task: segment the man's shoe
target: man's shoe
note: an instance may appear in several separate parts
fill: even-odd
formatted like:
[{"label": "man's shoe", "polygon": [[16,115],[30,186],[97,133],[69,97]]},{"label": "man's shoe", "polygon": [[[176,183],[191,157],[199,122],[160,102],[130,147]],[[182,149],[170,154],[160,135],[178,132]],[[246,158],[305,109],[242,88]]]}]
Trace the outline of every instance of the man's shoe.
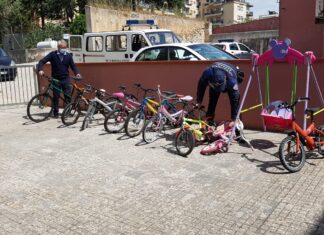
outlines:
[{"label": "man's shoe", "polygon": [[59,114],[54,114],[53,117],[54,119],[58,119],[59,118]]}]

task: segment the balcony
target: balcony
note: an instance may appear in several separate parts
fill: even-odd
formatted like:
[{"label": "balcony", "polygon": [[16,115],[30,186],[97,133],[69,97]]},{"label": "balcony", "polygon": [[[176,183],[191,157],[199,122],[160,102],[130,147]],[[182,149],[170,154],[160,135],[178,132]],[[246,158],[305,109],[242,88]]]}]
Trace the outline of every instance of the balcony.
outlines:
[{"label": "balcony", "polygon": [[249,17],[253,17],[253,12],[251,11],[247,11],[247,12],[246,16]]},{"label": "balcony", "polygon": [[222,16],[223,15],[223,11],[217,11],[213,12],[208,12],[204,14],[206,18],[207,17],[208,18],[209,17]]},{"label": "balcony", "polygon": [[220,5],[224,4],[226,2],[223,0],[213,0],[215,1],[210,1],[205,3],[205,6]]}]

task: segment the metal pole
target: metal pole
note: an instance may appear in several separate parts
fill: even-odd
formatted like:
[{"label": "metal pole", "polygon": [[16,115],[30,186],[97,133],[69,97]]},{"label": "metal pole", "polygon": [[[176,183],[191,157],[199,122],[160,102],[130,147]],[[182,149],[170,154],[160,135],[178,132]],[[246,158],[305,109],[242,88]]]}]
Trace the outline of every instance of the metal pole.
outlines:
[{"label": "metal pole", "polygon": [[229,141],[229,146],[232,143],[235,132],[235,127],[239,119],[240,113],[244,104],[247,94],[248,91],[253,77],[252,75],[254,72],[256,65],[257,64],[254,64],[252,70],[251,74],[250,74],[249,78],[244,94],[238,111],[232,131]]},{"label": "metal pole", "polygon": [[[258,85],[259,91],[259,98],[262,105],[262,109],[264,108],[263,103],[262,93],[260,80],[259,75],[259,71],[257,65],[256,67],[256,73]],[[263,126],[264,131],[266,131],[266,127],[263,119],[262,118]]]},{"label": "metal pole", "polygon": [[322,107],[324,107],[324,101],[323,96],[320,89],[315,73],[312,65],[310,65],[310,67],[312,71],[312,75],[313,75],[312,77],[315,84],[316,89],[319,96],[321,100]]},{"label": "metal pole", "polygon": [[[308,57],[306,57],[307,63],[307,75],[306,86],[305,97],[309,97],[309,87],[310,71],[310,58]],[[306,121],[306,118],[307,114],[305,112],[308,106],[308,100],[305,100],[304,111],[303,130],[304,129],[305,131],[307,123]]]}]

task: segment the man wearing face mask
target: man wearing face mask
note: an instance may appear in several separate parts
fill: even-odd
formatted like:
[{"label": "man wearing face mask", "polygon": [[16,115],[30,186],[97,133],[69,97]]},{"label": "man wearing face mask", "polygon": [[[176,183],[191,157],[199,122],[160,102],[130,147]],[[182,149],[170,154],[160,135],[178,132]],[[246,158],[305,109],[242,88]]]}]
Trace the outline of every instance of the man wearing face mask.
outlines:
[{"label": "man wearing face mask", "polygon": [[[64,93],[65,104],[69,103],[71,99],[71,93],[72,87],[69,75],[69,68],[71,68],[74,73],[77,77],[81,77],[81,76],[74,62],[71,54],[67,52],[67,42],[63,39],[58,42],[58,50],[51,52],[39,61],[37,69],[40,76],[44,75],[43,67],[47,62],[51,62],[52,77],[60,81],[61,82],[53,84],[57,87],[61,88]],[[60,91],[54,88],[53,93],[53,112],[54,118],[58,118],[59,110],[59,101]]]}]

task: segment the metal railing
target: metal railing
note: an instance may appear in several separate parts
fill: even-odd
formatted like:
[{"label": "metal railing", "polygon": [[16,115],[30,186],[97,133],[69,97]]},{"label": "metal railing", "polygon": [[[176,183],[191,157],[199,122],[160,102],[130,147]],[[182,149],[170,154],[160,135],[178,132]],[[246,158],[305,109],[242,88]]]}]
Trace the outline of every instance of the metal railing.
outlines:
[{"label": "metal railing", "polygon": [[23,104],[28,103],[33,96],[38,93],[38,84],[36,75],[34,72],[33,67],[36,65],[18,65],[14,66],[0,66],[0,106],[10,105]]}]

